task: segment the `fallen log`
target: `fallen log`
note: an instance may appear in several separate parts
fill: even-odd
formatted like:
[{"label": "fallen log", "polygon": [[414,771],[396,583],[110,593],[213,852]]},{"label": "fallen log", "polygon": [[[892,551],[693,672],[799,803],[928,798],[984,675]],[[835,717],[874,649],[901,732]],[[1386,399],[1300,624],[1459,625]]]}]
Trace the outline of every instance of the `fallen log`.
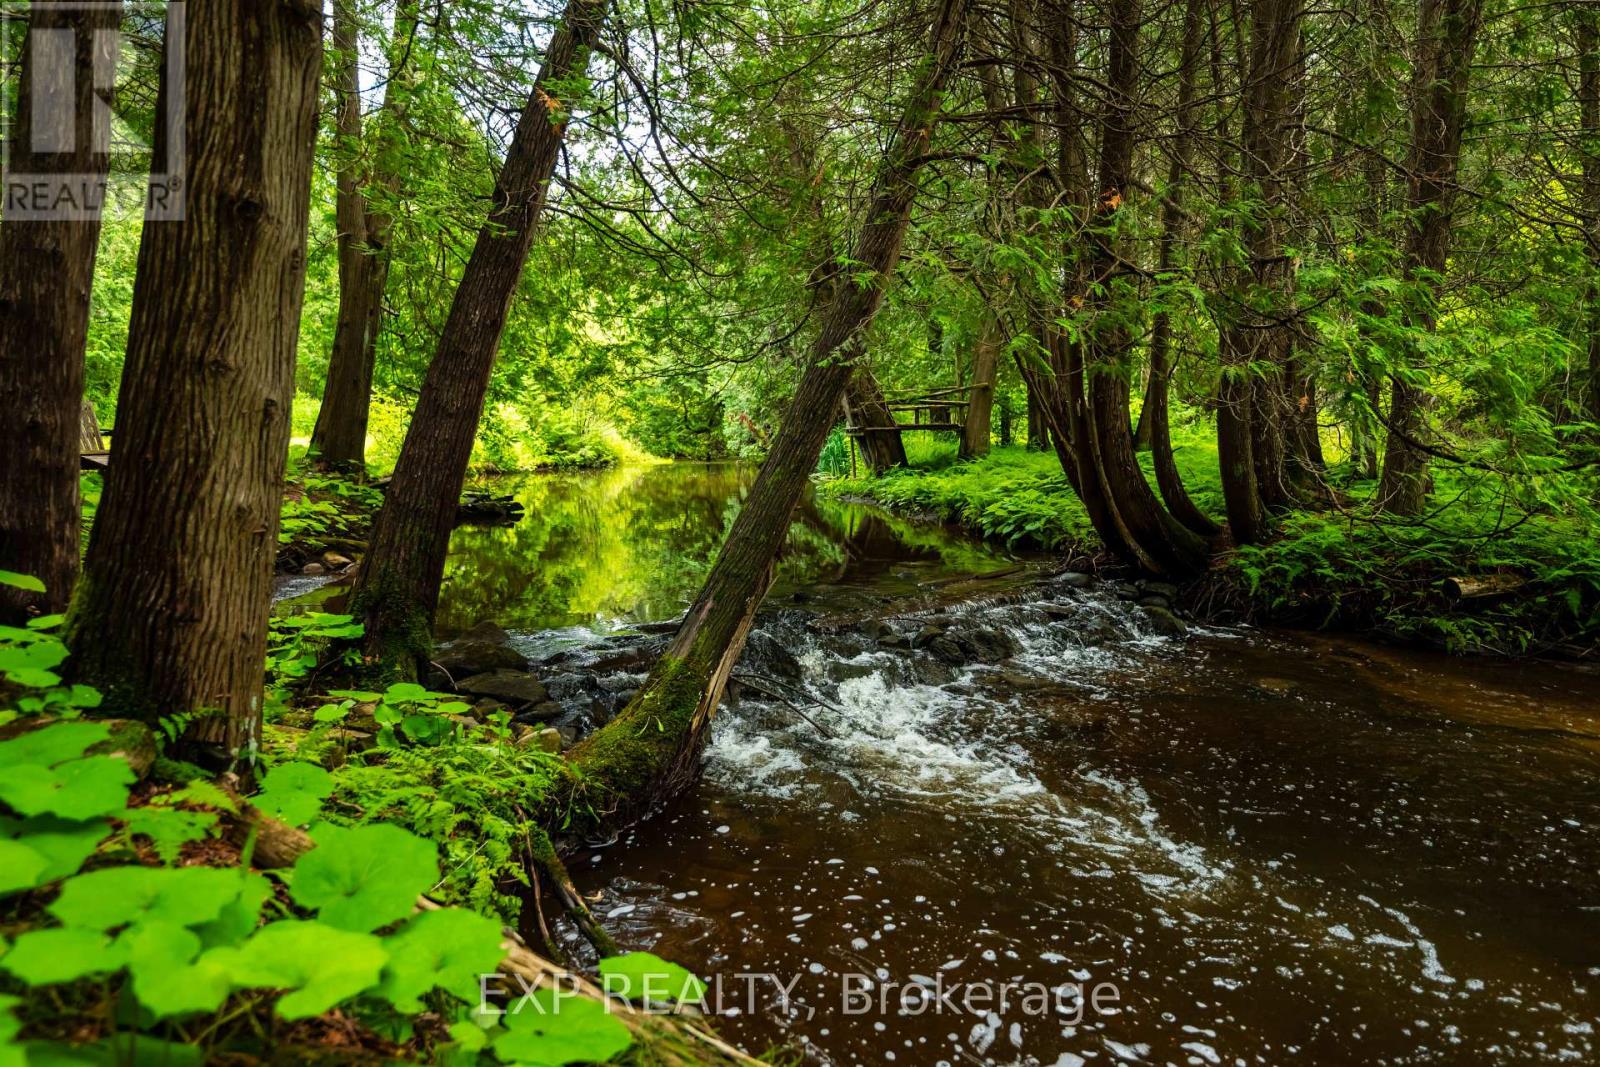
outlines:
[{"label": "fallen log", "polygon": [[1516,574],[1492,574],[1488,575],[1451,577],[1445,580],[1445,590],[1452,598],[1461,600],[1482,599],[1504,596],[1519,590],[1528,584],[1527,579]]}]

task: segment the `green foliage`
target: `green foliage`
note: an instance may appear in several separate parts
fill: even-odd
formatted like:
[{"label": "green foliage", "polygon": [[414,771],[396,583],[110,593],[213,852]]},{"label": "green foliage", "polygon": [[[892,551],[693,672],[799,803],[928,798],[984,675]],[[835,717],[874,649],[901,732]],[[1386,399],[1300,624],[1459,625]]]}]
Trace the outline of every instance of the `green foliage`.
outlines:
[{"label": "green foliage", "polygon": [[[478,997],[478,976],[494,970],[505,953],[498,921],[448,908],[412,915],[418,896],[439,881],[437,847],[398,826],[377,822],[351,827],[320,823],[314,830],[318,844],[283,875],[297,909],[264,908],[274,893],[266,876],[237,868],[175,864],[184,845],[207,838],[216,829],[216,814],[179,806],[200,804],[231,812],[234,802],[217,788],[201,782],[130,807],[133,776],[124,759],[92,752],[112,736],[104,723],[47,720],[0,744],[0,898],[13,909],[28,891],[43,891],[43,903],[17,911],[0,946],[0,980],[36,993],[59,988],[60,996],[0,997],[0,1063],[194,1061],[226,1046],[228,1021],[269,1008],[284,1020],[304,1019],[342,1005],[375,1024],[409,1032],[406,1015],[432,1009],[459,1018]],[[631,1045],[631,1036],[596,1002],[563,1001],[549,1018],[506,1016],[506,1029],[458,1025],[454,1050],[470,1061],[490,1055],[508,1062],[553,1064],[606,1059]],[[333,784],[326,771],[287,763],[269,771],[258,805],[310,821]],[[50,1006],[101,1001],[125,1005],[117,1013],[97,1007],[67,1029],[102,1036],[80,1045],[22,1039],[36,1024],[51,1032]],[[503,745],[509,761],[486,765],[483,772],[550,768]],[[415,688],[391,690],[380,699],[399,707],[414,707],[437,696]],[[150,841],[161,863],[145,864],[124,844],[136,836]],[[474,779],[450,794],[462,799],[485,780]],[[76,873],[98,851],[93,870]]]},{"label": "green foliage", "polygon": [[400,919],[412,910],[417,897],[434,886],[439,876],[435,845],[395,826],[382,823],[348,828],[331,825],[320,826],[313,834],[319,846],[300,860],[290,890],[296,903],[318,912],[325,923],[338,928],[365,933]]},{"label": "green foliage", "polygon": [[626,1028],[599,1002],[547,987],[536,991],[508,1011],[504,1019],[505,1031],[494,1040],[494,1050],[503,1060],[525,1067],[554,1067],[577,1062],[605,1062],[628,1048],[632,1040]]},{"label": "green foliage", "polygon": [[706,986],[700,979],[684,968],[647,952],[635,952],[603,959],[598,964],[603,987],[609,995],[643,1003],[698,1002],[706,996]]}]

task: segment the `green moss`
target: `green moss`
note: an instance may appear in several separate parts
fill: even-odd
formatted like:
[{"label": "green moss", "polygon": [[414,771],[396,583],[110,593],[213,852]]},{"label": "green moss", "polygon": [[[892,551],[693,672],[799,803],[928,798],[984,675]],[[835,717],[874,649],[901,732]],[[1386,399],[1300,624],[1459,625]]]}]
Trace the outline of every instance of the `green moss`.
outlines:
[{"label": "green moss", "polygon": [[707,671],[693,655],[687,658],[663,655],[640,692],[616,719],[575,747],[569,755],[570,774],[569,813],[588,812],[591,816],[648,805],[654,797],[654,785],[678,758],[692,728],[694,715],[702,697]]}]

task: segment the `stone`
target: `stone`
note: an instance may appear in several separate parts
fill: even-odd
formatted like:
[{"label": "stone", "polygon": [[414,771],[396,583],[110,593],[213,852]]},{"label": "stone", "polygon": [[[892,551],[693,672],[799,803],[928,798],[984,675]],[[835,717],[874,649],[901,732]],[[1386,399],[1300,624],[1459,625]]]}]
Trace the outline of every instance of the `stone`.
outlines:
[{"label": "stone", "polygon": [[849,661],[838,661],[830,664],[829,673],[835,681],[843,681],[867,677],[875,673],[877,669],[875,665],[868,663],[860,663]]},{"label": "stone", "polygon": [[794,653],[780,641],[764,631],[757,630],[750,633],[738,667],[747,672],[793,683],[799,681],[804,673]]},{"label": "stone", "polygon": [[1069,588],[1078,589],[1088,587],[1094,580],[1092,575],[1080,572],[1066,572],[1058,576],[1057,582]]},{"label": "stone", "polygon": [[507,644],[510,639],[509,633],[495,622],[488,620],[479,622],[459,635],[458,639],[471,639],[485,641],[500,644]]},{"label": "stone", "polygon": [[913,644],[909,637],[896,633],[890,633],[879,639],[879,646],[884,649],[903,650],[910,650]]},{"label": "stone", "polygon": [[924,625],[920,631],[910,640],[913,648],[923,648],[936,638],[944,636],[947,628],[946,624],[938,622],[931,622]]},{"label": "stone", "polygon": [[563,739],[559,729],[547,727],[538,732],[536,736],[536,743],[540,749],[550,754],[559,754],[563,747]]},{"label": "stone", "polygon": [[1015,643],[1007,633],[993,629],[976,629],[957,638],[964,649],[968,651],[972,659],[982,663],[991,664],[998,663],[1015,655],[1017,650]]},{"label": "stone", "polygon": [[1188,625],[1166,608],[1145,606],[1143,610],[1150,625],[1160,635],[1170,637],[1184,637],[1188,631]]},{"label": "stone", "polygon": [[321,576],[327,573],[326,567],[322,563],[313,561],[304,565],[301,570],[301,574],[307,576]]},{"label": "stone", "polygon": [[525,656],[508,645],[509,635],[493,623],[481,623],[470,631],[436,648],[431,661],[439,668],[456,679],[502,670],[526,671],[529,665]]},{"label": "stone", "polygon": [[547,700],[535,704],[515,716],[515,721],[524,724],[547,722],[561,716],[565,710],[562,705],[556,702]]},{"label": "stone", "polygon": [[481,722],[487,721],[496,714],[510,710],[502,702],[488,698],[483,698],[473,704],[470,714]]},{"label": "stone", "polygon": [[323,566],[332,571],[341,570],[352,565],[353,560],[335,551],[330,550],[323,553],[321,559]]},{"label": "stone", "polygon": [[1122,581],[1116,581],[1109,584],[1110,591],[1119,599],[1126,601],[1134,601],[1140,596],[1140,590],[1136,585],[1130,582]]},{"label": "stone", "polygon": [[888,624],[880,619],[869,619],[860,626],[860,632],[870,640],[880,641],[892,632]]},{"label": "stone", "polygon": [[1147,593],[1139,599],[1138,604],[1143,607],[1152,608],[1171,609],[1171,601],[1165,596]]},{"label": "stone", "polygon": [[471,676],[455,684],[457,691],[474,696],[494,698],[516,707],[523,707],[545,703],[548,699],[548,691],[540,680],[525,672],[508,669],[499,669]]},{"label": "stone", "polygon": [[1160,597],[1170,602],[1175,602],[1179,594],[1179,589],[1175,584],[1157,581],[1146,581],[1139,584],[1141,589],[1148,596]]},{"label": "stone", "polygon": [[961,665],[967,662],[967,655],[958,641],[942,633],[933,637],[924,644],[922,648],[940,660],[953,666]]},{"label": "stone", "polygon": [[563,748],[567,748],[576,743],[579,738],[580,734],[578,727],[570,724],[563,724],[555,727],[560,736]]}]

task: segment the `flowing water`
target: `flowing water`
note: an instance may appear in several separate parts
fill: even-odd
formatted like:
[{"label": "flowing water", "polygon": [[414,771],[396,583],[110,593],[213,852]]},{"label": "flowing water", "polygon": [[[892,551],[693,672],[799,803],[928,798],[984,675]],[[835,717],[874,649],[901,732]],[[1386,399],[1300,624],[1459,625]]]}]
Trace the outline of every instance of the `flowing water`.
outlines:
[{"label": "flowing water", "polygon": [[[942,531],[855,509],[808,503],[796,522],[782,576],[742,669],[784,702],[742,685],[717,720],[703,780],[691,794],[637,830],[574,855],[573,874],[619,942],[681,962],[712,981],[707,1001],[725,1035],[753,1050],[784,1044],[823,1064],[1459,1064],[1600,1063],[1600,677],[1567,667],[1453,659],[1320,636],[1196,629],[1183,639],[1158,636],[1144,612],[1101,582],[1085,588]],[[527,652],[567,671],[606,657],[632,624],[674,617],[693,594],[749,474],[738,468],[674,467],[520,483],[529,519],[507,530],[460,530],[442,611],[447,630],[490,617],[515,631]],[[960,638],[988,662],[893,647],[937,629]],[[638,678],[624,669],[601,680],[622,700]]]}]

